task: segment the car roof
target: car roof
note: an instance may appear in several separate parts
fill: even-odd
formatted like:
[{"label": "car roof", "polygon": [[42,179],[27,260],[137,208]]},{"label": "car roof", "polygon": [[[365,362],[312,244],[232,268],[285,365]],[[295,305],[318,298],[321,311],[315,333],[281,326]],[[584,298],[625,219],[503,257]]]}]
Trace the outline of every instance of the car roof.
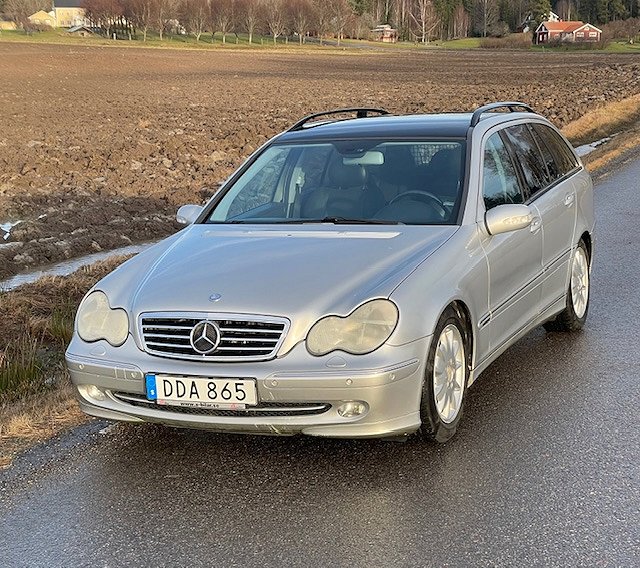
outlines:
[{"label": "car roof", "polygon": [[[373,117],[348,119],[312,123],[304,128],[291,131],[286,131],[278,137],[278,142],[305,142],[342,139],[361,138],[405,139],[410,138],[465,138],[470,128],[472,113],[446,113],[441,114],[403,115],[400,116],[388,115]],[[482,121],[489,119],[499,122],[519,118],[543,118],[536,114],[516,112],[514,113],[487,113],[483,115]]]}]

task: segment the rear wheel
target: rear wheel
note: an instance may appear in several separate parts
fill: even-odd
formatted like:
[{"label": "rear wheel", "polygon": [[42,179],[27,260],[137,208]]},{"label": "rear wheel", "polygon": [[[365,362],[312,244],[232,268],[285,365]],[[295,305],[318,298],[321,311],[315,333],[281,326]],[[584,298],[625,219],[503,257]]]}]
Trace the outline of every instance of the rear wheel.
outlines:
[{"label": "rear wheel", "polygon": [[589,257],[585,243],[581,240],[573,255],[570,271],[570,280],[566,298],[566,307],[555,319],[543,325],[549,331],[563,331],[568,332],[577,331],[583,328],[588,314],[590,291]]},{"label": "rear wheel", "polygon": [[469,371],[468,358],[467,335],[465,326],[454,309],[449,306],[442,316],[436,328],[428,354],[421,404],[422,431],[425,437],[440,442],[445,442],[454,435],[461,417]]}]

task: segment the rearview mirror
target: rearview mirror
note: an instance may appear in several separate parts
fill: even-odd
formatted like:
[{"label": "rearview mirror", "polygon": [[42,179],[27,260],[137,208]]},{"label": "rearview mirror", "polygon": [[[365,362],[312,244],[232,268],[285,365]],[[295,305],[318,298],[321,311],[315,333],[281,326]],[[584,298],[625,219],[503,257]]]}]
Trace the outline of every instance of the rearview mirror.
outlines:
[{"label": "rearview mirror", "polygon": [[525,228],[531,225],[533,218],[533,214],[529,206],[521,204],[507,204],[496,206],[485,213],[485,221],[486,227],[490,235],[495,235],[509,232]]},{"label": "rearview mirror", "polygon": [[203,210],[203,207],[198,205],[188,204],[180,207],[177,212],[176,219],[177,223],[183,225],[188,225],[193,224]]},{"label": "rearview mirror", "polygon": [[378,151],[366,151],[362,156],[358,157],[343,157],[343,165],[377,166],[384,164],[384,156],[382,152]]}]

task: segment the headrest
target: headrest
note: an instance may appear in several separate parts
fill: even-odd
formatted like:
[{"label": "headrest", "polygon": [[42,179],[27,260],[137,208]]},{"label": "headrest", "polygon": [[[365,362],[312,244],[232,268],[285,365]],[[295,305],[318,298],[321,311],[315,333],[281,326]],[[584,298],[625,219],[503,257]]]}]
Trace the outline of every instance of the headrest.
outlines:
[{"label": "headrest", "polygon": [[363,187],[365,183],[366,175],[365,169],[360,165],[344,165],[341,156],[336,160],[334,160],[329,169],[328,176],[331,185],[342,188],[355,187]]}]

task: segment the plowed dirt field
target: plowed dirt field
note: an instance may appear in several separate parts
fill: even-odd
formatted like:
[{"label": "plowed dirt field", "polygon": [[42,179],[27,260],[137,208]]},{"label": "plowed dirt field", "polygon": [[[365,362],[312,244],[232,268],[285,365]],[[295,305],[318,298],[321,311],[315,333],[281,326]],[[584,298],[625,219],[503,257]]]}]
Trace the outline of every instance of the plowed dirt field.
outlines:
[{"label": "plowed dirt field", "polygon": [[0,279],[32,267],[98,250],[161,237],[175,230],[173,219],[176,208],[182,203],[202,201],[260,144],[298,118],[310,112],[345,106],[381,106],[398,113],[466,110],[491,100],[526,100],[561,126],[603,103],[629,96],[640,91],[640,62],[636,56],[589,53],[551,53],[460,51],[311,52],[269,51],[199,51],[6,44],[0,44],[0,223],[20,220],[6,239],[0,237]]}]

